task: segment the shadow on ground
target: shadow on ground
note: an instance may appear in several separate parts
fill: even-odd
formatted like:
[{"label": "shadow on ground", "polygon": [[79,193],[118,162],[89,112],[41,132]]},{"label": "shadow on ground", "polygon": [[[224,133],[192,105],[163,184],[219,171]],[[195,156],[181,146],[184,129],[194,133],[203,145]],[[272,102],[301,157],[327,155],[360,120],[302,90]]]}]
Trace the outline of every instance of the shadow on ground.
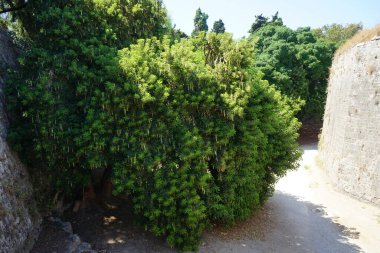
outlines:
[{"label": "shadow on ground", "polygon": [[257,228],[255,224],[250,224],[248,228],[245,228],[245,224],[238,224],[237,228],[241,228],[243,230],[236,239],[233,235],[229,238],[228,233],[222,237],[205,235],[206,239],[209,243],[200,247],[200,252],[252,252],[269,253],[267,252],[296,253],[310,252],[317,253],[348,253],[361,252],[360,248],[348,242],[349,237],[358,237],[356,232],[336,223],[330,218],[324,217],[324,207],[300,200],[297,197],[277,191],[273,197],[268,201],[264,207],[265,212],[268,219],[264,227],[265,231],[264,235],[256,238],[251,236],[258,233],[257,229],[263,230],[261,225]]},{"label": "shadow on ground", "polygon": [[[199,248],[199,252],[210,253],[215,252],[222,253],[226,252],[247,253],[263,252],[300,253],[308,252],[319,253],[350,253],[361,252],[359,248],[348,241],[349,237],[358,237],[357,233],[336,223],[330,218],[324,217],[324,207],[300,200],[295,196],[276,191],[273,197],[269,199],[262,209],[258,210],[248,220],[240,222],[231,228],[217,227],[205,232]],[[91,243],[93,248],[99,252],[116,253],[132,252],[139,253],[157,252],[162,253],[176,252],[167,245],[163,238],[157,238],[142,228],[134,224],[133,217],[129,212],[130,208],[119,203],[119,207],[116,205],[106,210],[102,209],[93,209],[83,210],[68,217],[73,226],[74,232],[80,235],[82,240]],[[52,237],[52,231],[49,232]],[[50,253],[53,251],[44,251]]]},{"label": "shadow on ground", "polygon": [[[239,222],[231,228],[217,227],[205,232],[199,248],[199,252],[209,252],[264,253],[272,252],[291,253],[301,253],[305,252],[320,253],[350,253],[361,252],[359,248],[348,241],[349,237],[356,238],[360,235],[354,231],[336,223],[330,218],[324,217],[324,208],[298,199],[294,196],[277,191],[261,209],[256,211],[248,220]],[[92,209],[84,210],[67,217],[73,226],[74,233],[78,234],[82,240],[91,243],[93,249],[99,252],[116,253],[132,252],[139,253],[157,252],[162,253],[176,252],[166,244],[163,238],[158,238],[133,223],[133,217],[128,213],[129,207],[121,205],[107,210],[101,209]],[[64,252],[61,246],[63,238],[62,231],[57,230],[50,226],[45,226],[33,252],[43,253]]]},{"label": "shadow on ground", "polygon": [[[199,247],[199,253],[225,253],[229,252],[244,253],[302,253],[306,252],[315,253],[351,253],[362,252],[360,248],[349,242],[349,238],[356,238],[360,235],[355,231],[338,224],[331,218],[325,216],[324,207],[302,200],[297,197],[277,190],[262,208],[254,212],[249,219],[239,222],[234,226],[230,228],[221,227],[217,226],[210,230],[205,232]],[[108,208],[86,209],[69,215],[65,218],[72,223],[74,232],[80,236],[83,241],[91,243],[92,248],[102,253],[147,253],[151,252],[164,253],[176,252],[167,245],[164,239],[155,237],[141,227],[135,224],[135,219],[130,211],[131,207],[125,204],[128,200],[116,199]],[[45,252],[39,243],[38,253],[52,253],[51,249],[57,249],[56,253],[64,252],[57,246],[60,242],[59,233],[55,234],[49,227],[49,230],[41,233],[39,242],[44,241],[44,236],[49,237],[48,241],[49,247],[45,246]],[[301,134],[300,142],[304,150],[316,150],[316,133],[318,128],[314,127],[303,131],[311,134]]]},{"label": "shadow on ground", "polygon": [[80,210],[78,213],[72,214],[67,217],[73,227],[74,232],[78,234],[82,240],[90,243],[94,249],[101,253],[106,252],[177,252],[170,249],[163,238],[157,238],[140,226],[136,224],[135,219],[131,212],[131,205],[125,204],[126,200],[116,199],[109,203],[107,208],[90,209]]}]

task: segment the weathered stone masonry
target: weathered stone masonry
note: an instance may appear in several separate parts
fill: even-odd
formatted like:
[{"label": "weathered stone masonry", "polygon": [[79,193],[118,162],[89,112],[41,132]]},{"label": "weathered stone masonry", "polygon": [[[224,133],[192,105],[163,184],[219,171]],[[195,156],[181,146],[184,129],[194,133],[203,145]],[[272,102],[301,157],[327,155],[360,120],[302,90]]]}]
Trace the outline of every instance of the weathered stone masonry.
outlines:
[{"label": "weathered stone masonry", "polygon": [[320,144],[320,159],[332,184],[341,190],[348,193],[357,198],[380,205],[380,37],[376,37],[371,40],[357,45],[335,57],[331,71],[328,90],[328,95],[325,112],[323,129]]},{"label": "weathered stone masonry", "polygon": [[6,142],[8,123],[7,115],[5,109],[5,101],[3,92],[6,76],[5,68],[11,67],[15,67],[16,63],[16,54],[12,42],[8,33],[0,28],[0,253],[27,252],[30,250],[35,239],[38,235],[38,230],[41,219],[37,211],[35,203],[32,194],[32,188],[29,182],[27,171],[23,164],[19,160],[17,156],[11,151]]}]

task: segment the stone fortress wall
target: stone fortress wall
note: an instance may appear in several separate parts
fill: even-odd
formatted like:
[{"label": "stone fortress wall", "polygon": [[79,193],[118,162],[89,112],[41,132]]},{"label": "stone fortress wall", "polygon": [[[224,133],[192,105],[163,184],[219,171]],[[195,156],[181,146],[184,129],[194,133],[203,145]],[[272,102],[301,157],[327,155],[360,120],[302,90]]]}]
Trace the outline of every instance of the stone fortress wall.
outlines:
[{"label": "stone fortress wall", "polygon": [[38,213],[35,202],[32,195],[32,190],[27,171],[25,167],[11,150],[6,142],[7,131],[8,127],[8,120],[5,108],[5,99],[3,90],[7,73],[5,69],[16,67],[16,52],[10,36],[6,31],[0,28],[0,253],[27,252],[31,249],[35,239],[38,235],[41,219]]},{"label": "stone fortress wall", "polygon": [[380,206],[380,35],[380,25],[372,30],[364,31],[356,36],[338,51],[335,56],[331,70],[325,111],[323,128],[319,146],[321,163],[331,182],[336,188],[362,200],[369,201]]}]

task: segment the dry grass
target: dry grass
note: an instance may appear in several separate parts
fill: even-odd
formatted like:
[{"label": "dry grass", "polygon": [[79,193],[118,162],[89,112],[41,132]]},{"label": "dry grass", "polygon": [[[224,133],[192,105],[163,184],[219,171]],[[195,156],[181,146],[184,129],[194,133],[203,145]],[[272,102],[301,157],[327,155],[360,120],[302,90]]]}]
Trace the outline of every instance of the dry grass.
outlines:
[{"label": "dry grass", "polygon": [[366,29],[360,32],[355,35],[338,49],[335,55],[336,56],[338,56],[342,54],[354,46],[360,43],[369,41],[375,37],[378,36],[380,36],[380,24],[371,29]]}]

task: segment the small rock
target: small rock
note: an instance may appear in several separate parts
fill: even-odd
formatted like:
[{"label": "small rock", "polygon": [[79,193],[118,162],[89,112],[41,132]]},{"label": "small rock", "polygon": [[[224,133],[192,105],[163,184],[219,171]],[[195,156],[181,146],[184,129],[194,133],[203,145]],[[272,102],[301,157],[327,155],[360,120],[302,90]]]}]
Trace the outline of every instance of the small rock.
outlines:
[{"label": "small rock", "polygon": [[69,239],[70,239],[71,242],[76,243],[79,245],[81,242],[81,240],[77,234],[72,234],[74,235],[71,235]]},{"label": "small rock", "polygon": [[77,252],[78,248],[81,243],[81,241],[78,235],[74,234],[69,237],[69,244],[66,249],[65,252],[68,253],[73,253]]},{"label": "small rock", "polygon": [[62,224],[61,222],[62,230],[70,234],[74,233],[73,232],[73,230],[70,222],[63,222]]},{"label": "small rock", "polygon": [[88,243],[84,242],[80,244],[76,250],[75,253],[86,253],[91,252],[91,245]]}]

